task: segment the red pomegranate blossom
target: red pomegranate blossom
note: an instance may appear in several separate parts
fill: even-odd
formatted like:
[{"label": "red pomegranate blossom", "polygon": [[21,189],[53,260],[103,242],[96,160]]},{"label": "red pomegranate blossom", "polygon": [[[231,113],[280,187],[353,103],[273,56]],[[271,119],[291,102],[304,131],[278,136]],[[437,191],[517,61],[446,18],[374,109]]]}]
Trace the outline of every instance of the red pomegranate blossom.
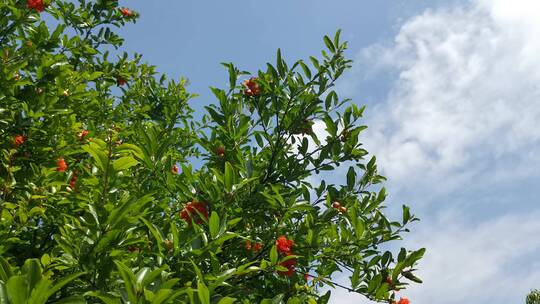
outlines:
[{"label": "red pomegranate blossom", "polygon": [[71,189],[74,190],[75,190],[77,179],[78,178],[76,172],[73,172],[72,178],[70,180],[69,184]]},{"label": "red pomegranate blossom", "polygon": [[280,236],[276,241],[276,245],[278,252],[285,255],[288,255],[292,254],[291,250],[294,245],[294,241],[293,240],[289,240],[284,236]]},{"label": "red pomegranate blossom", "polygon": [[397,302],[394,301],[394,304],[410,304],[410,302],[407,298],[401,297],[399,301]]},{"label": "red pomegranate blossom", "polygon": [[117,84],[118,86],[122,86],[126,84],[126,80],[124,78],[120,77],[118,77],[117,80]]},{"label": "red pomegranate blossom", "polygon": [[297,263],[296,259],[293,258],[280,263],[279,264],[279,265],[284,267],[287,268],[287,271],[278,271],[278,275],[279,274],[283,276],[287,276],[290,277],[294,274],[295,268],[296,263]]},{"label": "red pomegranate blossom", "polygon": [[203,223],[203,218],[202,220],[201,216],[205,218],[206,219],[208,219],[208,211],[206,207],[205,203],[201,202],[193,201],[195,202],[188,202],[185,207],[181,210],[179,214],[180,218],[181,218],[189,223],[193,222],[194,220],[196,224],[200,224]]},{"label": "red pomegranate blossom", "polygon": [[29,9],[33,9],[39,12],[43,12],[45,9],[45,5],[43,1],[44,0],[28,0],[27,2],[27,6]]},{"label": "red pomegranate blossom", "polygon": [[60,172],[64,172],[66,171],[68,167],[64,159],[65,158],[59,158],[57,161],[57,166],[56,171]]},{"label": "red pomegranate blossom", "polygon": [[89,131],[88,130],[84,130],[82,131],[79,133],[78,133],[77,137],[78,135],[79,140],[81,140],[81,141],[85,139],[85,138],[89,133]]},{"label": "red pomegranate blossom", "polygon": [[13,140],[13,144],[17,147],[22,146],[20,145],[24,144],[25,140],[26,140],[24,136],[22,135],[18,135],[14,136]]},{"label": "red pomegranate blossom", "polygon": [[220,146],[215,149],[215,153],[220,157],[223,157],[225,154],[226,150],[224,146]]},{"label": "red pomegranate blossom", "polygon": [[245,244],[245,247],[247,251],[254,250],[252,251],[256,252],[262,249],[262,243],[256,242],[258,243],[252,243],[251,241],[247,240]]},{"label": "red pomegranate blossom", "polygon": [[243,86],[245,87],[244,93],[245,95],[250,97],[259,95],[261,91],[259,86],[257,82],[256,83],[257,79],[256,77],[253,77],[243,82]]},{"label": "red pomegranate blossom", "polygon": [[129,9],[124,7],[120,9],[121,14],[125,17],[130,17],[134,16],[134,13]]},{"label": "red pomegranate blossom", "polygon": [[262,243],[255,243],[253,246],[253,251],[258,251],[262,249]]},{"label": "red pomegranate blossom", "polygon": [[179,173],[179,169],[177,165],[173,165],[172,169],[171,170],[172,173],[176,175],[177,174]]}]

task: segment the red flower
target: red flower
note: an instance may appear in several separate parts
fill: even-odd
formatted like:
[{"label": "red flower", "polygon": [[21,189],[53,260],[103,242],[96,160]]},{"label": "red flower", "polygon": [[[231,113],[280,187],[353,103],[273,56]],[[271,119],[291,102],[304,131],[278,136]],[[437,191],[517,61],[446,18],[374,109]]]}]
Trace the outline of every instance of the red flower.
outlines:
[{"label": "red flower", "polygon": [[281,253],[287,255],[291,254],[292,247],[294,246],[294,242],[293,240],[289,240],[284,236],[280,236],[276,241],[277,250]]},{"label": "red flower", "polygon": [[252,243],[251,241],[247,240],[245,244],[245,245],[246,250],[253,250],[254,252],[258,251],[262,249],[262,243]]},{"label": "red flower", "polygon": [[84,130],[82,131],[78,134],[79,140],[82,140],[80,141],[84,140],[84,139],[89,133],[89,131],[88,130]]},{"label": "red flower", "polygon": [[120,9],[121,14],[125,17],[130,17],[134,16],[134,13],[129,9],[124,7]]},{"label": "red flower", "polygon": [[278,264],[288,269],[287,271],[278,271],[278,275],[279,274],[283,276],[287,276],[289,277],[293,275],[294,274],[295,266],[297,262],[295,258],[293,258],[280,263]]},{"label": "red flower", "polygon": [[179,173],[179,169],[177,165],[173,165],[172,170],[171,168],[171,172],[174,174],[178,174]]},{"label": "red flower", "polygon": [[65,158],[59,158],[57,161],[57,166],[56,171],[60,172],[64,172],[66,171],[68,167],[64,159]]},{"label": "red flower", "polygon": [[77,181],[77,177],[78,179],[76,172],[73,172],[72,178],[70,180],[69,184],[71,189],[75,190],[76,183]]},{"label": "red flower", "polygon": [[22,146],[20,145],[24,144],[25,140],[26,140],[24,136],[22,135],[16,135],[13,139],[13,144],[17,147]]},{"label": "red flower", "polygon": [[255,243],[253,246],[253,250],[256,251],[258,251],[262,249],[262,243]]},{"label": "red flower", "polygon": [[224,156],[226,151],[224,146],[220,146],[215,149],[215,153],[219,156],[222,157]]},{"label": "red flower", "polygon": [[256,77],[253,77],[248,80],[245,80],[243,83],[244,88],[245,86],[244,94],[247,96],[254,96],[259,95],[261,91],[258,85]]},{"label": "red flower", "polygon": [[398,300],[397,304],[410,304],[410,302],[407,298],[401,297],[399,301]]},{"label": "red flower", "polygon": [[205,218],[206,219],[208,219],[208,211],[206,207],[205,203],[201,202],[193,201],[195,202],[188,202],[181,212],[180,210],[179,216],[183,219],[189,223],[191,223],[194,219],[195,223],[199,224],[203,223],[201,216]]},{"label": "red flower", "polygon": [[120,77],[118,77],[117,80],[117,84],[118,86],[122,86],[126,84],[126,80],[124,78]]},{"label": "red flower", "polygon": [[311,278],[311,275],[307,273],[305,273],[304,276],[304,280],[307,281]]},{"label": "red flower", "polygon": [[27,2],[27,6],[29,9],[33,9],[38,11],[39,12],[43,12],[45,8],[45,3],[44,5],[43,0],[28,0]]}]

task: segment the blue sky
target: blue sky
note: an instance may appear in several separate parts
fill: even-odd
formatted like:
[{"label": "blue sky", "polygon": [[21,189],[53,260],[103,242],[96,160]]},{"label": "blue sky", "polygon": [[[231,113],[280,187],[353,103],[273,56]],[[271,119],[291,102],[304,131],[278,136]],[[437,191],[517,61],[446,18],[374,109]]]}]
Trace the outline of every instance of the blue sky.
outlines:
[{"label": "blue sky", "polygon": [[[354,66],[339,85],[339,92],[360,104],[369,104],[365,123],[370,127],[364,138],[367,148],[377,155],[384,174],[389,177],[388,186],[392,212],[402,203],[408,203],[422,220],[405,239],[404,246],[427,247],[428,251],[420,267],[424,283],[403,292],[414,304],[435,303],[442,304],[465,303],[515,304],[524,303],[524,296],[533,287],[540,288],[540,145],[540,2],[536,0],[465,0],[461,1],[395,0],[360,1],[356,0],[324,1],[320,0],[220,1],[127,0],[120,3],[141,12],[139,22],[123,29],[126,51],[142,53],[146,61],[157,65],[159,71],[176,78],[183,76],[190,80],[190,91],[201,95],[191,103],[200,114],[203,105],[213,102],[207,86],[226,86],[227,77],[219,62],[232,61],[243,69],[255,71],[273,59],[278,46],[290,60],[317,55],[322,45],[322,36],[343,29],[342,37],[349,41],[349,56],[355,60]],[[363,298],[337,290],[333,303],[367,303]]]}]

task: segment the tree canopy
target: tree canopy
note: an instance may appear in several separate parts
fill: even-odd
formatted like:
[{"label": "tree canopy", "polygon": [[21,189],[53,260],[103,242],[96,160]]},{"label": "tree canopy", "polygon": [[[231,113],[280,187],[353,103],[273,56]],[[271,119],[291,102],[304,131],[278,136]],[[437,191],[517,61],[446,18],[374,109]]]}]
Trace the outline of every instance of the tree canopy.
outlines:
[{"label": "tree canopy", "polygon": [[[186,79],[173,80],[157,73],[155,67],[122,50],[123,40],[114,30],[138,19],[138,13],[118,6],[118,1],[2,0],[0,4],[0,283],[0,303],[221,303],[327,303],[332,293],[321,288],[338,286],[380,302],[407,304],[408,300],[396,293],[412,282],[422,282],[413,273],[425,249],[392,251],[385,243],[401,239],[409,224],[418,219],[403,205],[401,219],[389,219],[384,213],[386,193],[374,156],[370,156],[359,141],[366,127],[360,123],[365,108],[339,97],[333,85],[352,64],[344,55],[347,44],[340,40],[339,30],[333,37],[324,36],[325,49],[320,56],[287,64],[278,49],[276,60],[255,73],[243,71],[230,62],[222,64],[229,74],[228,88],[210,88],[217,99],[202,116],[194,113],[188,102],[195,95],[186,91]],[[347,287],[333,280],[340,272],[351,278]],[[324,177],[345,167],[343,181]],[[324,135],[314,131],[313,124],[325,125]]]}]

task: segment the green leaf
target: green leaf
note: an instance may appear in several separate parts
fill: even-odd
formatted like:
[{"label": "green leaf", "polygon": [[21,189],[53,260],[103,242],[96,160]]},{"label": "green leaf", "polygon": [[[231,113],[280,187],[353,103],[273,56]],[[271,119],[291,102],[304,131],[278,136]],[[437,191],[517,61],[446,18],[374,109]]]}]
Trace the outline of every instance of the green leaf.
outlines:
[{"label": "green leaf", "polygon": [[101,300],[106,304],[121,304],[121,300],[120,299],[113,296],[100,291],[92,291],[84,294],[86,296],[96,297],[97,298]]},{"label": "green leaf", "polygon": [[5,259],[0,256],[0,280],[4,282],[8,282],[7,281],[13,274],[10,264]]},{"label": "green leaf", "polygon": [[[162,268],[158,268],[148,273],[147,271],[139,284],[145,287],[154,282],[154,280],[155,280],[164,273],[164,269]],[[137,280],[139,283],[139,278]]]},{"label": "green leaf", "polygon": [[398,256],[398,262],[403,262],[405,260],[407,253],[406,249],[405,248],[401,248],[399,253]]},{"label": "green leaf", "polygon": [[361,240],[363,237],[365,230],[365,225],[364,221],[360,218],[359,218],[354,228],[355,228],[355,233],[357,240]]},{"label": "green leaf", "polygon": [[236,299],[237,298],[225,297],[223,299],[222,297],[218,303],[219,304],[231,304],[235,303]]},{"label": "green leaf", "polygon": [[356,180],[356,174],[354,169],[351,165],[351,167],[349,167],[347,174],[347,186],[349,190],[352,190],[354,187]]},{"label": "green leaf", "polygon": [[331,293],[332,292],[328,291],[319,299],[319,304],[327,304],[329,301]]},{"label": "green leaf", "polygon": [[153,192],[146,195],[137,199],[133,198],[120,205],[111,211],[107,219],[106,225],[112,230],[122,223],[122,222],[130,212],[135,215],[138,211],[148,203],[153,200]]},{"label": "green leaf", "polygon": [[108,158],[106,153],[104,151],[98,144],[94,142],[90,142],[89,144],[82,147],[82,149],[90,154],[93,158],[95,162],[97,167],[103,171],[105,171],[105,167],[108,162]]},{"label": "green leaf", "polygon": [[6,284],[8,292],[8,298],[11,304],[27,304],[29,293],[28,284],[24,276],[12,276],[7,282]]},{"label": "green leaf", "polygon": [[140,219],[147,227],[156,240],[156,242],[160,252],[163,251],[163,245],[164,239],[163,235],[159,229],[156,225],[148,221],[148,220],[141,216]]},{"label": "green leaf", "polygon": [[270,261],[272,265],[275,265],[277,263],[278,259],[278,254],[276,246],[275,245],[271,247],[270,254]]},{"label": "green leaf", "polygon": [[414,275],[411,271],[403,271],[402,274],[404,277],[412,281],[420,284],[424,282],[419,278]]},{"label": "green leaf", "polygon": [[325,123],[327,132],[332,136],[336,136],[337,132],[337,127],[336,125],[330,116],[326,114],[323,120]]},{"label": "green leaf", "polygon": [[232,166],[229,162],[226,162],[225,165],[224,180],[224,184],[225,188],[227,191],[231,191],[232,187],[232,186],[234,183],[234,170]]},{"label": "green leaf", "polygon": [[404,205],[402,206],[403,212],[402,221],[403,225],[404,225],[409,222],[410,218],[411,218],[410,209],[408,206]]},{"label": "green leaf", "polygon": [[255,138],[257,143],[261,148],[264,147],[264,144],[261,134],[257,132],[258,133],[254,133]]},{"label": "green leaf", "polygon": [[57,293],[61,289],[72,281],[87,273],[85,272],[80,272],[69,275],[63,277],[63,278],[52,285],[47,281],[42,280],[39,285],[39,288],[32,292],[32,296],[29,300],[29,303],[36,303],[34,304],[42,303],[46,303],[53,294]]},{"label": "green leaf", "polygon": [[122,144],[116,148],[116,151],[126,153],[126,152],[129,153],[133,154],[137,159],[142,160],[144,159],[144,153],[142,149],[136,145],[127,143],[124,143]]},{"label": "green leaf", "polygon": [[380,285],[380,286],[377,290],[375,297],[377,299],[381,299],[386,298],[387,295],[389,290],[389,285],[385,283],[385,284]]},{"label": "green leaf", "polygon": [[213,242],[213,244],[219,245],[225,242],[230,239],[237,237],[239,236],[235,233],[230,232],[226,232],[217,239]]},{"label": "green leaf", "polygon": [[426,250],[425,248],[421,248],[420,250],[414,251],[406,258],[405,263],[408,266],[412,267],[418,260],[422,258]]},{"label": "green leaf", "polygon": [[198,283],[197,288],[199,300],[200,300],[201,304],[210,304],[210,293],[207,287],[203,282],[199,280]]},{"label": "green leaf", "polygon": [[130,156],[125,156],[123,157],[122,157],[113,161],[113,167],[115,171],[121,171],[127,169],[136,165],[139,163],[134,157]]},{"label": "green leaf", "polygon": [[117,267],[117,269],[122,279],[129,301],[133,303],[138,303],[137,296],[135,289],[136,284],[136,280],[135,276],[131,270],[126,265],[119,261],[114,261]]},{"label": "green leaf", "polygon": [[392,281],[396,281],[396,280],[401,273],[401,272],[406,266],[404,262],[398,262],[392,272]]},{"label": "green leaf", "polygon": [[85,274],[87,273],[85,272],[79,272],[66,276],[57,282],[55,282],[52,288],[47,291],[47,299],[72,281]]},{"label": "green leaf", "polygon": [[138,286],[142,286],[142,283],[148,273],[149,270],[151,270],[147,267],[142,267],[137,273],[135,276],[136,280],[136,285]]},{"label": "green leaf", "polygon": [[228,63],[230,64],[227,64],[229,75],[229,86],[231,90],[236,86],[237,76],[236,70],[233,64],[232,63]]},{"label": "green leaf", "polygon": [[209,221],[209,225],[210,235],[212,238],[216,238],[218,236],[220,228],[220,222],[219,215],[214,211],[212,211]]},{"label": "green leaf", "polygon": [[335,47],[339,47],[340,45],[340,39],[341,29],[340,29],[336,31],[334,38],[334,45]]},{"label": "green leaf", "polygon": [[41,279],[42,277],[42,270],[40,262],[38,259],[29,259],[27,260],[26,260],[22,269],[23,271],[26,275],[30,290],[34,289],[34,288]]},{"label": "green leaf", "polygon": [[324,37],[324,41],[326,45],[330,51],[335,52],[335,48],[331,40],[328,36],[325,35]]},{"label": "green leaf", "polygon": [[311,72],[309,68],[303,61],[299,61],[299,65],[300,65],[303,71],[307,78],[311,78],[312,76]]},{"label": "green leaf", "polygon": [[175,222],[171,222],[170,227],[170,233],[172,234],[173,242],[173,253],[176,255],[178,253],[179,249],[179,244],[180,242],[178,230]]},{"label": "green leaf", "polygon": [[281,51],[278,47],[276,58],[277,56],[276,64],[277,62],[277,68],[278,72],[281,77],[284,77],[285,73],[285,68],[283,62],[283,60],[281,55]]}]

